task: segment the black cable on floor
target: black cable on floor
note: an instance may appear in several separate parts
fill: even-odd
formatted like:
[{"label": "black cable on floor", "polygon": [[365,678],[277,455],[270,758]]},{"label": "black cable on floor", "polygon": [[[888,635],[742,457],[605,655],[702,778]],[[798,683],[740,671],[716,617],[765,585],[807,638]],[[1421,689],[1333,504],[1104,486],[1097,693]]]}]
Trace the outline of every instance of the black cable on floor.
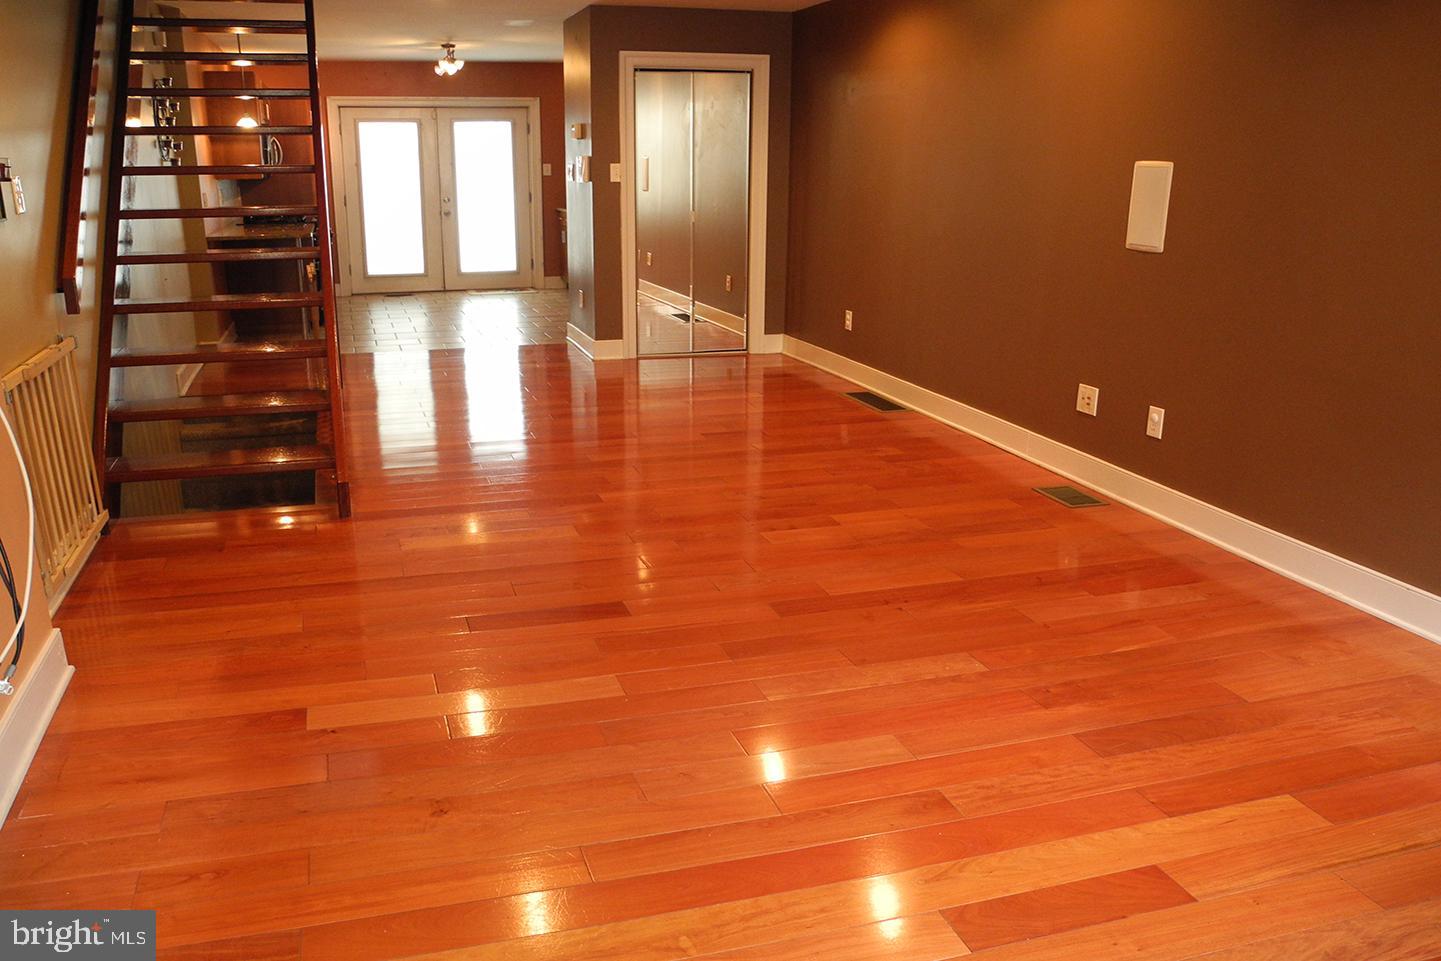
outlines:
[{"label": "black cable on floor", "polygon": [[9,596],[11,605],[13,618],[19,629],[16,638],[15,649],[9,664],[1,676],[5,682],[9,682],[17,671],[25,640],[25,626],[23,622],[23,605],[17,589],[17,581],[7,552],[3,540],[0,540],[0,580]]}]

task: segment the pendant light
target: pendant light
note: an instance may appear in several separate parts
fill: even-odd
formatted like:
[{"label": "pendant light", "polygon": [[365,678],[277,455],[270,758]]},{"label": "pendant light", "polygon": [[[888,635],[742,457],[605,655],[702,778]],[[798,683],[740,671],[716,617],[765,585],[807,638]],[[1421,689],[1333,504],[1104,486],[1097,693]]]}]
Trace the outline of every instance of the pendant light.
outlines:
[{"label": "pendant light", "polygon": [[[241,36],[237,33],[236,40],[238,58],[230,62],[241,69],[241,86],[243,90],[246,85],[245,67],[254,67],[254,61],[245,58],[241,44]],[[245,129],[253,129],[259,126],[259,122],[255,118],[247,105],[241,116],[236,122],[236,126]],[[242,95],[236,98],[247,102],[256,99],[251,95]]]},{"label": "pendant light", "polygon": [[456,45],[448,42],[441,45],[445,54],[436,62],[434,69],[437,76],[454,76],[464,67],[465,61],[456,59],[455,53]]}]

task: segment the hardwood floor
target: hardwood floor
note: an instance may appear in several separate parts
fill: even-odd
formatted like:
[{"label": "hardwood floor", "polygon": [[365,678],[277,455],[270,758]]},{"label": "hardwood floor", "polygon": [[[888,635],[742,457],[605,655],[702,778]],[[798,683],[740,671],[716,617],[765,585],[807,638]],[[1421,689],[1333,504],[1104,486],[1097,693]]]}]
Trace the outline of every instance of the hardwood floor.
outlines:
[{"label": "hardwood floor", "polygon": [[156,908],[163,959],[261,961],[560,959],[567,961],[914,961],[1051,959],[1424,961],[1441,955],[1441,649],[1123,507],[1071,511],[1031,492],[1054,475],[911,412],[880,414],[842,395],[849,385],[790,359],[714,358],[592,364],[563,344],[528,346],[489,336],[464,351],[393,350],[347,356],[355,518],[342,524],[324,510],[254,512],[119,523],[58,617],[78,672],[0,837],[0,906]]}]

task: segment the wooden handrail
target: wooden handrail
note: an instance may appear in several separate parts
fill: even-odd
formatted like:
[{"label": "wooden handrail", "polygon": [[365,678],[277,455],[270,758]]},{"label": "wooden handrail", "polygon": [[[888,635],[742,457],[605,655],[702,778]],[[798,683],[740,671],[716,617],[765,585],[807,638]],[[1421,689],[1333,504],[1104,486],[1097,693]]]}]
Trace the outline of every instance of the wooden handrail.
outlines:
[{"label": "wooden handrail", "polygon": [[88,171],[86,161],[95,124],[95,107],[100,71],[97,37],[103,21],[98,8],[99,0],[81,0],[77,31],[68,132],[65,175],[62,185],[62,214],[56,290],[63,294],[66,312],[71,315],[80,313],[82,259],[81,230],[85,217],[84,209]]},{"label": "wooden handrail", "polygon": [[332,223],[328,160],[319,79],[317,46],[315,32],[314,0],[304,0],[307,26],[307,61],[311,99],[311,119],[318,243],[324,252],[319,261],[320,283],[323,299],[322,314],[325,324],[324,336],[327,343],[327,375],[331,401],[331,426],[338,513],[343,519],[351,515],[344,407],[342,398],[343,382],[334,282],[335,237]]}]

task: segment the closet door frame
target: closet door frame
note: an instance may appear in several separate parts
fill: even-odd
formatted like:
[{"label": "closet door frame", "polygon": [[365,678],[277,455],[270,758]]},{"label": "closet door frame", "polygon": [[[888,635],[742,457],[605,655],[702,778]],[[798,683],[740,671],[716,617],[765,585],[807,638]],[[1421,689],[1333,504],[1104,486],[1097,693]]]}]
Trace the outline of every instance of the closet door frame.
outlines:
[{"label": "closet door frame", "polygon": [[353,135],[347,138],[342,124],[341,109],[351,107],[377,107],[435,109],[459,108],[519,107],[527,110],[528,137],[531,234],[534,251],[534,265],[528,272],[531,288],[544,289],[546,282],[544,270],[544,203],[542,198],[541,107],[539,98],[496,98],[474,97],[439,98],[409,97],[351,97],[337,96],[327,98],[325,139],[326,167],[330,175],[334,232],[337,248],[337,295],[344,296],[356,293],[347,268],[351,262],[351,219],[359,220],[359,210],[351,217],[345,202],[348,192],[358,188],[353,173],[346,174],[354,148]]},{"label": "closet door frame", "polygon": [[[636,244],[636,200],[638,176],[635,136],[635,77],[637,70],[659,70],[748,72],[752,75],[751,154],[747,312],[747,353],[780,353],[784,336],[765,334],[765,309],[768,194],[770,57],[762,55],[621,51],[620,55],[621,119],[621,256],[623,276],[623,335],[618,355],[628,358],[639,356],[637,303],[638,271]],[[719,353],[691,355],[698,357],[727,355]],[[600,349],[603,341],[594,344],[599,357]]]}]

